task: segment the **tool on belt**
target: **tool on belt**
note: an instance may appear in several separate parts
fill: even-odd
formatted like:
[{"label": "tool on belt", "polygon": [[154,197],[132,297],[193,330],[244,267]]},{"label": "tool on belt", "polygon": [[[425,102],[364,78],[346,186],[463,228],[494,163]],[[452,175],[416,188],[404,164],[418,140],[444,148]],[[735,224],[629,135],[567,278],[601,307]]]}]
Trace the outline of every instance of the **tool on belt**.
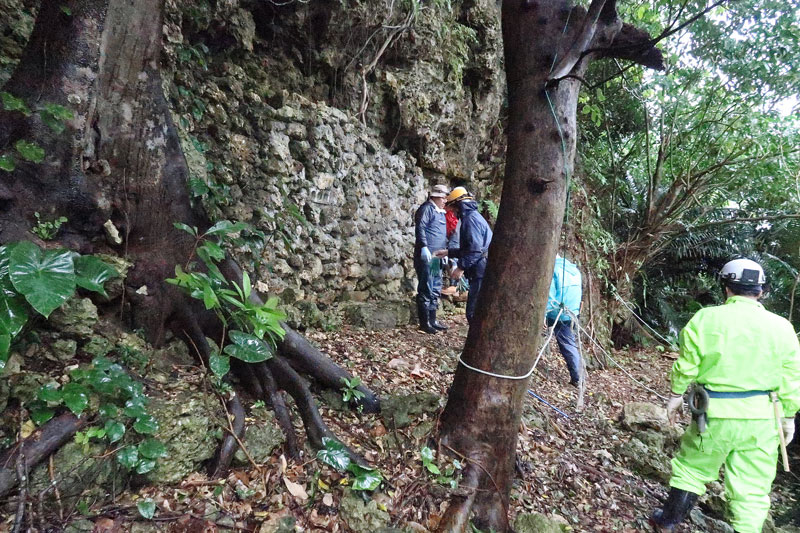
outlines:
[{"label": "tool on belt", "polygon": [[773,404],[777,430],[779,435],[780,447],[784,471],[788,472],[790,471],[786,447],[786,440],[781,424],[780,415],[780,411],[777,394],[773,391],[768,393]]},{"label": "tool on belt", "polygon": [[706,430],[707,424],[707,411],[710,398],[721,399],[737,399],[746,398],[763,395],[768,395],[773,404],[777,430],[779,435],[781,453],[784,470],[788,473],[789,469],[788,458],[786,448],[785,436],[780,426],[780,412],[777,395],[774,391],[763,391],[759,390],[730,392],[714,391],[708,390],[702,385],[694,383],[689,391],[687,400],[693,419],[697,425],[698,433],[702,434]]},{"label": "tool on belt", "polygon": [[709,394],[703,385],[695,383],[691,387],[688,394],[687,401],[692,416],[692,420],[697,424],[698,432],[701,434],[705,432],[707,424],[707,416],[706,414],[709,402]]}]

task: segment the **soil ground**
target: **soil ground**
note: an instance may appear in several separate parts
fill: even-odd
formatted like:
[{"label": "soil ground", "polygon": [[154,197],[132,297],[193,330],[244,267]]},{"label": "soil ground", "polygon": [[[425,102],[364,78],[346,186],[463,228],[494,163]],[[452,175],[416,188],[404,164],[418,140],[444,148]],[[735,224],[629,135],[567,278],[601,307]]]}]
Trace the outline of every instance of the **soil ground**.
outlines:
[{"label": "soil ground", "polygon": [[[615,452],[616,447],[631,436],[618,422],[624,403],[639,401],[662,405],[661,400],[629,377],[665,395],[668,391],[666,376],[676,354],[651,350],[613,351],[611,355],[622,367],[595,368],[589,371],[583,409],[575,409],[579,391],[570,385],[565,366],[554,340],[544,353],[529,386],[543,401],[527,396],[518,446],[518,469],[509,513],[538,512],[569,525],[572,531],[647,531],[646,517],[667,493],[661,483],[634,474]],[[356,523],[342,507],[352,505],[348,478],[315,460],[313,451],[306,449],[302,463],[288,463],[279,449],[265,465],[235,470],[224,480],[212,480],[198,473],[173,486],[147,487],[136,493],[129,493],[113,505],[86,511],[95,531],[157,530],[180,531],[236,530],[269,533],[276,531],[370,531],[372,526]],[[416,416],[403,428],[381,416],[334,409],[321,402],[323,415],[335,433],[380,469],[385,481],[366,508],[369,515],[380,516],[394,527],[423,531],[434,529],[459,471],[448,477],[436,476],[422,466],[421,449],[431,446],[441,472],[452,466],[455,457],[435,448],[436,411]],[[331,332],[307,332],[308,338],[384,398],[415,393],[440,394],[442,406],[468,329],[462,314],[444,317],[451,329],[445,334],[427,335],[412,326],[382,331],[369,331],[347,328]],[[136,503],[148,498],[156,503],[155,519],[146,522],[138,515]],[[785,491],[775,495],[777,505],[791,506],[792,495]],[[602,358],[602,352],[584,343],[584,356],[590,359]],[[779,485],[797,480],[792,474],[780,474]],[[294,520],[296,529],[280,528]],[[8,521],[0,523],[0,531],[8,530]]]}]

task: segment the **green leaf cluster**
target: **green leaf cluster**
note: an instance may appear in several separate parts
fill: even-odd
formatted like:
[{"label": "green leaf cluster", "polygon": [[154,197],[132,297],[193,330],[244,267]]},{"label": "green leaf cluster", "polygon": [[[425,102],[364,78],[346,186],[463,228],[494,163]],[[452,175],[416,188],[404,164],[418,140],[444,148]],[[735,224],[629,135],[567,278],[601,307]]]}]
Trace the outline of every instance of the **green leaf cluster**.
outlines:
[{"label": "green leaf cluster", "polygon": [[[584,267],[604,282],[610,294],[617,287],[664,336],[672,329],[679,330],[699,306],[714,305],[719,299],[717,282],[708,283],[706,278],[732,257],[760,258],[778,283],[766,302],[786,316],[791,315],[800,240],[800,224],[778,219],[800,211],[797,177],[800,173],[800,122],[796,100],[800,90],[800,72],[795,66],[800,55],[796,3],[767,0],[743,0],[724,3],[658,44],[668,66],[664,72],[651,72],[635,65],[608,61],[593,61],[585,75],[578,116],[581,140],[578,144],[581,182],[573,181],[572,193],[583,193],[587,202],[575,201],[580,220],[567,220],[565,227],[573,227],[586,245],[589,264]],[[655,0],[649,3],[619,3],[620,17],[655,35],[688,21],[709,5],[699,1]]]},{"label": "green leaf cluster", "polygon": [[207,57],[209,53],[208,47],[205,44],[201,43],[193,46],[182,46],[177,49],[177,57],[179,62],[184,63],[194,63],[200,66],[207,71],[208,65]]},{"label": "green leaf cluster", "polygon": [[372,491],[378,488],[383,480],[381,472],[377,469],[359,465],[351,460],[344,445],[336,439],[324,437],[322,439],[324,448],[317,452],[317,459],[340,472],[348,472],[353,477],[351,487],[354,490],[365,491]]},{"label": "green leaf cluster", "polygon": [[63,216],[58,217],[51,221],[46,221],[41,219],[41,215],[36,211],[34,215],[36,219],[36,223],[31,231],[36,235],[43,240],[51,240],[55,238],[62,225],[68,221],[68,218]]},{"label": "green leaf cluster", "polygon": [[244,271],[241,284],[228,280],[220,271],[218,265],[226,256],[223,246],[228,238],[246,229],[249,225],[221,220],[201,234],[197,228],[180,223],[174,223],[176,228],[189,234],[195,238],[194,254],[200,259],[205,271],[196,270],[197,265],[187,265],[188,271],[177,264],[174,277],[165,281],[181,288],[192,297],[203,302],[206,309],[214,312],[224,325],[226,337],[220,340],[224,348],[221,353],[213,353],[208,362],[218,385],[230,369],[230,356],[250,364],[267,360],[273,356],[277,345],[285,333],[280,324],[286,315],[277,308],[278,300],[274,296],[263,303],[258,303],[251,297],[253,289],[249,275]]},{"label": "green leaf cluster", "polygon": [[342,401],[346,403],[353,401],[358,401],[366,395],[357,388],[362,384],[359,377],[354,377],[349,379],[342,377],[341,380],[343,384],[341,388],[342,394]]},{"label": "green leaf cluster", "polygon": [[438,483],[449,486],[452,488],[457,488],[462,467],[461,461],[454,460],[449,464],[442,471],[436,463],[433,449],[426,446],[421,449],[420,456],[423,466],[428,473],[434,475]]},{"label": "green leaf cluster", "polygon": [[43,249],[29,240],[0,246],[0,372],[4,369],[12,341],[18,336],[32,315],[38,314],[46,317],[73,295],[77,287],[105,295],[103,284],[108,280],[119,275],[115,269],[94,256],[83,256],[65,249]]},{"label": "green leaf cluster", "polygon": [[[45,159],[45,150],[33,141],[24,138],[17,140],[14,144],[15,152],[0,153],[0,170],[11,172],[16,169],[16,163],[15,155],[25,161],[40,163]],[[70,109],[55,103],[44,102],[36,111],[41,121],[57,134],[61,134],[66,128],[66,121],[70,120],[75,117]],[[23,99],[15,96],[3,90],[0,94],[0,100],[5,111],[21,113],[27,117],[33,113]]]},{"label": "green leaf cluster", "polygon": [[147,398],[144,394],[142,383],[132,378],[122,366],[104,357],[97,357],[88,365],[72,370],[69,374],[70,381],[60,387],[56,384],[48,384],[38,390],[36,400],[30,405],[31,417],[37,424],[42,424],[51,418],[58,407],[64,406],[77,416],[89,410],[96,410],[102,425],[93,426],[75,435],[76,442],[85,446],[93,439],[113,444],[119,442],[130,430],[139,440],[138,444],[128,444],[117,452],[117,461],[124,467],[143,475],[155,468],[157,459],[167,456],[167,450],[163,443],[153,437],[159,430],[158,422],[147,409]]}]

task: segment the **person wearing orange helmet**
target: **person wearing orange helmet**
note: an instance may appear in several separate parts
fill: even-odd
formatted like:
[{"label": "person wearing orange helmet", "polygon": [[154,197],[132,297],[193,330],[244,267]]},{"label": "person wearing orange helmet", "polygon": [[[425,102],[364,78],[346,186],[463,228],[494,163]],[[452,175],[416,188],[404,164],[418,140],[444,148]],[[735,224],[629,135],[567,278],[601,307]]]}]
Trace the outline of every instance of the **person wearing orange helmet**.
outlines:
[{"label": "person wearing orange helmet", "polygon": [[446,198],[446,207],[454,211],[459,218],[460,224],[458,239],[458,248],[438,250],[435,255],[439,257],[448,257],[458,259],[458,268],[453,272],[452,277],[457,279],[465,275],[469,283],[469,292],[467,302],[466,314],[468,322],[472,321],[476,308],[477,301],[486,267],[489,247],[493,233],[488,223],[479,213],[477,203],[464,187],[455,187]]}]

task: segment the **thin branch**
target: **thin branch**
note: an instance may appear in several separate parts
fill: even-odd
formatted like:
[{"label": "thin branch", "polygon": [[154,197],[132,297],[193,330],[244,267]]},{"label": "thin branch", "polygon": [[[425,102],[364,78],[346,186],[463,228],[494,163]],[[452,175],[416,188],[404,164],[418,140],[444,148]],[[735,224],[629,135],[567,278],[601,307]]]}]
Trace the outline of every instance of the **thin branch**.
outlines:
[{"label": "thin branch", "polygon": [[15,518],[12,529],[12,533],[19,533],[21,530],[23,525],[25,513],[25,507],[27,500],[27,495],[28,487],[25,464],[26,465],[24,453],[20,452],[17,456],[15,466],[16,473],[19,486],[19,499]]},{"label": "thin branch", "polygon": [[677,23],[687,6],[690,0],[686,0],[680,7],[672,22],[666,26],[669,28],[671,28]]},{"label": "thin branch", "polygon": [[573,79],[577,80],[588,88],[590,89],[595,86],[590,86],[587,80],[580,76],[573,74],[568,74],[561,77],[551,81],[556,82],[568,79]]},{"label": "thin branch", "polygon": [[574,67],[584,56],[584,51],[591,42],[596,32],[598,20],[607,0],[592,0],[592,1],[580,32],[574,43],[572,44],[567,53],[559,62],[548,77],[548,81],[562,78],[571,72]]},{"label": "thin branch", "polygon": [[[614,80],[618,77],[623,76],[625,72],[638,64],[637,62],[632,62],[624,67],[620,67],[618,71],[601,81],[589,86],[589,85],[584,82],[588,89],[592,90],[603,86],[610,81]],[[563,78],[567,78],[571,76],[566,76]]]},{"label": "thin branch", "polygon": [[798,273],[793,284],[790,300],[790,305],[788,315],[788,319],[791,323],[793,317],[793,313],[795,300],[796,290],[797,292],[798,283],[800,283],[800,273]]}]

